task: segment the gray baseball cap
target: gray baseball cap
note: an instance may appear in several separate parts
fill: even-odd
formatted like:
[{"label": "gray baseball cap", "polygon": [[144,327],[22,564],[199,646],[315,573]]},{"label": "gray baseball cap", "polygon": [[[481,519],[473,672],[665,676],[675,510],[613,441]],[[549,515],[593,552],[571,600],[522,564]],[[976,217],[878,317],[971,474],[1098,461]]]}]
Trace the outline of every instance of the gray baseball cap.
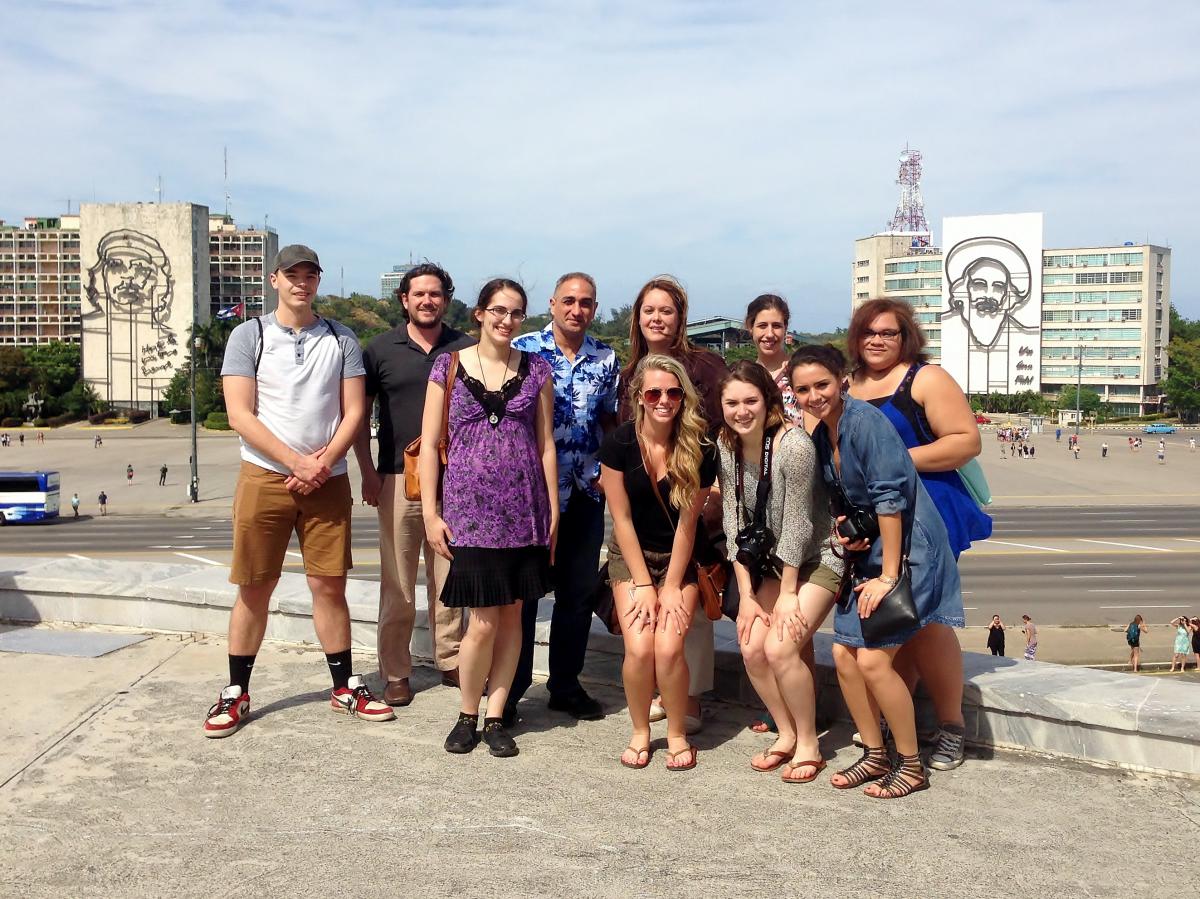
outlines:
[{"label": "gray baseball cap", "polygon": [[282,271],[302,263],[308,263],[314,265],[320,273],[322,270],[316,252],[306,245],[289,245],[282,248],[275,258],[273,271]]}]

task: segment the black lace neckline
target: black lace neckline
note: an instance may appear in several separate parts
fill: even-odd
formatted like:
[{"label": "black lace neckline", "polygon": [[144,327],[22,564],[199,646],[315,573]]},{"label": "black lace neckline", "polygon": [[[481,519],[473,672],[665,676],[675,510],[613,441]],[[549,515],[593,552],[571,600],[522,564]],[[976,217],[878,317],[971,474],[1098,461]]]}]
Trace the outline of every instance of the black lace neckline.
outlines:
[{"label": "black lace neckline", "polygon": [[519,392],[529,372],[529,354],[522,352],[516,373],[507,379],[498,390],[488,390],[481,380],[474,378],[460,365],[458,371],[458,377],[487,413],[487,421],[496,429],[507,413],[507,405]]}]

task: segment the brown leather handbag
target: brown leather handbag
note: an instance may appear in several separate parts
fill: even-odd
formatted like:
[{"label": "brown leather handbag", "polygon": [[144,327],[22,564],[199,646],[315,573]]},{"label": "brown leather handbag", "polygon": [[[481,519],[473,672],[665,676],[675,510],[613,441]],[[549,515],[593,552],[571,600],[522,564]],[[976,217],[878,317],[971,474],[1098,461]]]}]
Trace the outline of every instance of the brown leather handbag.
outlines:
[{"label": "brown leather handbag", "polygon": [[[403,452],[404,472],[404,493],[407,500],[416,501],[421,498],[419,475],[419,459],[422,437],[418,436],[405,447]],[[440,465],[444,467],[448,461],[449,423],[449,416],[451,396],[459,362],[459,353],[455,351],[450,354],[450,362],[447,370],[446,387],[444,395],[441,436],[438,445]]]}]

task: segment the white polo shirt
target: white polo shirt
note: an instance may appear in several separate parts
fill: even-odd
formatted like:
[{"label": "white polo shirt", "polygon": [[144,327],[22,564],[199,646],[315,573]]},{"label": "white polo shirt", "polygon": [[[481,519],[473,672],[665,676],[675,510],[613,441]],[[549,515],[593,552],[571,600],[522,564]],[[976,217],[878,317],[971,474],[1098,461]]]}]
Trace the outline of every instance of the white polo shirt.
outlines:
[{"label": "white polo shirt", "polygon": [[[221,374],[257,378],[256,417],[283,443],[298,453],[309,454],[328,444],[342,421],[341,396],[341,379],[365,376],[361,350],[356,336],[350,329],[332,320],[319,317],[308,327],[294,330],[278,323],[273,312],[261,317],[263,339],[259,358],[259,327],[255,320],[246,320],[232,331],[227,343]],[[280,463],[261,454],[241,440],[241,459],[287,476],[291,472]],[[332,474],[339,475],[348,471],[345,457],[332,467]]]}]

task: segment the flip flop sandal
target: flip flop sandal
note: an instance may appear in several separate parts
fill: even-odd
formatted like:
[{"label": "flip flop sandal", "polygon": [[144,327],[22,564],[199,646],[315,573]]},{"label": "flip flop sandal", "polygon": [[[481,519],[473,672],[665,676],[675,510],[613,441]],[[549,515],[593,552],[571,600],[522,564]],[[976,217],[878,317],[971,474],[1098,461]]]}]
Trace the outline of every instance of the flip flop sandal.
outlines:
[{"label": "flip flop sandal", "polygon": [[[674,752],[667,751],[667,760],[668,758],[667,770],[673,772],[679,772],[691,770],[696,767],[698,759],[698,750],[693,746],[689,745],[688,747]],[[670,763],[679,756],[688,752],[692,752],[692,759],[689,765],[671,765]]]},{"label": "flip flop sandal", "polygon": [[[768,773],[776,770],[794,757],[794,751],[769,750],[763,752],[751,759],[750,766],[753,770],[762,773]],[[768,766],[760,766],[755,764],[755,760],[760,756],[768,760]]]},{"label": "flip flop sandal", "polygon": [[[645,769],[649,763],[651,755],[651,751],[649,747],[641,748],[631,745],[627,747],[627,751],[634,751],[637,755],[638,763],[630,763],[625,761],[623,755],[620,760],[620,764],[625,767],[637,770]],[[644,754],[646,761],[641,761]]]},{"label": "flip flop sandal", "polygon": [[[781,778],[785,783],[794,784],[802,784],[812,782],[827,766],[827,762],[824,758],[816,760],[798,761],[792,761],[784,766],[784,772]],[[786,776],[796,770],[805,767],[811,767],[815,769],[811,775],[800,777],[792,777]]]}]

